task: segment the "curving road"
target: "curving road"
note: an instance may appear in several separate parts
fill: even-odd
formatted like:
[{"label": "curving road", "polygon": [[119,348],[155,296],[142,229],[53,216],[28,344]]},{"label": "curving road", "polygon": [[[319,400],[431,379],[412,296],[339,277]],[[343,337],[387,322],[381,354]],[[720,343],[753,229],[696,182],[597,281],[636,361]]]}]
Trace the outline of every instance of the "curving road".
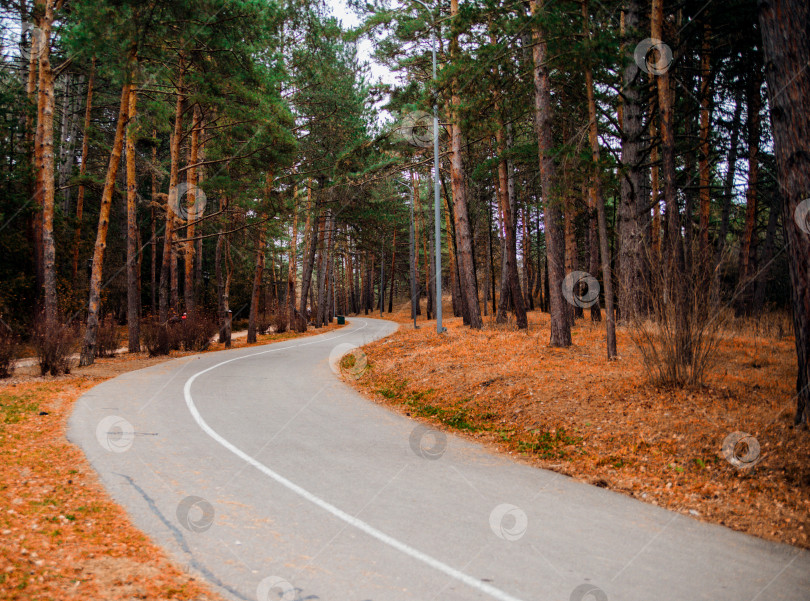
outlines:
[{"label": "curving road", "polygon": [[335,356],[395,331],[395,323],[353,317],[347,327],[332,333],[270,345],[186,357],[120,376],[96,387],[79,399],[70,423],[69,438],[82,448],[113,498],[125,507],[136,524],[181,563],[202,576],[225,597],[239,600],[412,601],[442,600],[563,601],[807,600],[810,596],[810,558],[806,552],[732,532],[552,473],[515,463],[464,440],[433,431],[362,398],[333,374]]}]

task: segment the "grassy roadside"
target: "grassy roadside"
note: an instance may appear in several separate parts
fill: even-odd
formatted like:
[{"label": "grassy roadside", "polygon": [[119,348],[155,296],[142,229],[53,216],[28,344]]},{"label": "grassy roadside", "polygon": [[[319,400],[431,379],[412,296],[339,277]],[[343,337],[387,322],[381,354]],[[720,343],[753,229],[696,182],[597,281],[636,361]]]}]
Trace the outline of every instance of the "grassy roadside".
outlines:
[{"label": "grassy roadside", "polygon": [[[676,511],[768,539],[810,549],[810,467],[805,460],[810,454],[810,433],[792,427],[795,380],[795,354],[793,338],[782,334],[779,324],[764,328],[741,322],[725,332],[707,385],[698,389],[669,389],[649,385],[641,358],[625,331],[618,329],[620,361],[606,363],[605,356],[603,326],[579,319],[573,331],[574,345],[568,349],[549,348],[548,315],[531,312],[529,333],[489,323],[478,333],[462,326],[460,318],[446,319],[447,335],[436,337],[435,322],[423,323],[419,331],[407,326],[410,317],[405,309],[388,317],[402,324],[397,334],[364,347],[369,367],[352,383],[371,398],[402,413],[475,440],[527,462]],[[754,435],[761,446],[759,461],[753,469],[739,470],[724,459],[721,449],[724,439],[736,430]]]},{"label": "grassy roadside", "polygon": [[[60,599],[153,600],[171,599],[203,601],[218,599],[205,585],[173,564],[158,547],[132,525],[124,510],[109,499],[81,451],[65,439],[66,426],[74,403],[86,391],[111,377],[190,353],[174,353],[169,357],[150,358],[142,353],[98,360],[92,367],[74,369],[70,375],[57,377],[39,377],[37,367],[22,368],[12,379],[0,380],[0,507],[0,600]],[[339,327],[334,325],[302,334],[288,333],[259,337],[255,346],[332,331]],[[248,346],[242,338],[232,348]],[[222,345],[214,344],[210,351],[221,350]]]}]

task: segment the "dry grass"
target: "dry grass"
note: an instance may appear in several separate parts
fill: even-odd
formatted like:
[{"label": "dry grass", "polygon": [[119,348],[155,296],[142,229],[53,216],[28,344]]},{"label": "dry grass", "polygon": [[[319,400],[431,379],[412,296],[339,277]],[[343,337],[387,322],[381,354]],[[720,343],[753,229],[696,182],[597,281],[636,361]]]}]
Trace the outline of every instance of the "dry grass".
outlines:
[{"label": "dry grass", "polygon": [[[95,364],[58,377],[38,377],[39,366],[20,367],[12,379],[0,381],[0,509],[0,600],[54,599],[159,600],[169,599],[202,601],[221,598],[207,590],[205,584],[179,569],[143,534],[132,525],[124,510],[110,500],[81,451],[66,440],[65,430],[74,402],[87,390],[107,379],[189,353],[174,353],[169,357],[150,358],[144,353],[97,360]],[[295,337],[294,332],[278,335],[260,336],[256,346]],[[323,333],[338,328],[334,325],[320,330],[311,329],[303,336]],[[244,339],[236,339],[233,347],[247,346]],[[223,345],[215,344],[211,350],[220,350]]]},{"label": "dry grass", "polygon": [[[651,385],[641,357],[624,328],[618,328],[619,361],[606,362],[603,326],[581,319],[573,329],[573,346],[567,349],[549,348],[548,315],[531,312],[529,333],[489,323],[481,332],[462,327],[460,318],[446,318],[447,336],[437,337],[434,322],[421,322],[419,331],[409,327],[409,309],[403,306],[392,318],[404,325],[395,335],[365,347],[370,367],[356,385],[375,399],[409,415],[431,421],[543,467],[668,508],[761,537],[809,548],[810,512],[810,433],[792,428],[796,370],[794,342],[785,332],[786,318],[773,316],[755,329],[751,322],[733,321],[722,331],[714,367],[701,388],[664,388]],[[725,460],[720,450],[725,436],[739,430],[755,435],[761,446],[761,460],[752,470],[740,471]]]}]

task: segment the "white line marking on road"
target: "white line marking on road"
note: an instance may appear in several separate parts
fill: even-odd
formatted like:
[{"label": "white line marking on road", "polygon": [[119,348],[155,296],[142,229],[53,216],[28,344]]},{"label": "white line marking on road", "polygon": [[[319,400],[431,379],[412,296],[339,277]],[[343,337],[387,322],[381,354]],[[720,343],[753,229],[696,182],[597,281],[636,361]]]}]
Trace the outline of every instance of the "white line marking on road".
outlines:
[{"label": "white line marking on road", "polygon": [[[185,382],[184,389],[185,402],[192,416],[203,431],[222,446],[286,488],[323,509],[335,517],[360,530],[383,543],[473,588],[501,601],[523,601],[486,583],[472,577],[400,541],[336,507],[269,468],[234,445],[212,429],[202,417],[194,403],[191,393],[191,387],[196,378],[222,366],[246,358],[323,342],[336,339],[355,332],[350,332],[327,339],[262,351],[226,360],[194,374]],[[367,327],[367,322],[359,330]]]}]

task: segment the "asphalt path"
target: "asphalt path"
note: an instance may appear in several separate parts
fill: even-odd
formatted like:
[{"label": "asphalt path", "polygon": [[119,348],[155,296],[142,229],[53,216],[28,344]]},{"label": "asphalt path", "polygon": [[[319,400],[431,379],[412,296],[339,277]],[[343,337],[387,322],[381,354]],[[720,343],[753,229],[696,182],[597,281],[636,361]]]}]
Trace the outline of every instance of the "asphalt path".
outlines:
[{"label": "asphalt path", "polygon": [[352,318],[347,326],[331,333],[268,345],[185,357],[119,376],[83,394],[70,420],[69,438],[83,449],[107,490],[128,512],[132,521],[182,565],[206,579],[223,597],[240,600],[413,601],[499,600],[504,601],[757,601],[810,599],[810,558],[807,552],[754,538],[514,461],[461,438],[438,432],[365,399],[337,377],[340,356],[351,350],[358,357],[348,377],[365,369],[362,352],[352,349],[393,333],[397,326],[383,320]]}]

